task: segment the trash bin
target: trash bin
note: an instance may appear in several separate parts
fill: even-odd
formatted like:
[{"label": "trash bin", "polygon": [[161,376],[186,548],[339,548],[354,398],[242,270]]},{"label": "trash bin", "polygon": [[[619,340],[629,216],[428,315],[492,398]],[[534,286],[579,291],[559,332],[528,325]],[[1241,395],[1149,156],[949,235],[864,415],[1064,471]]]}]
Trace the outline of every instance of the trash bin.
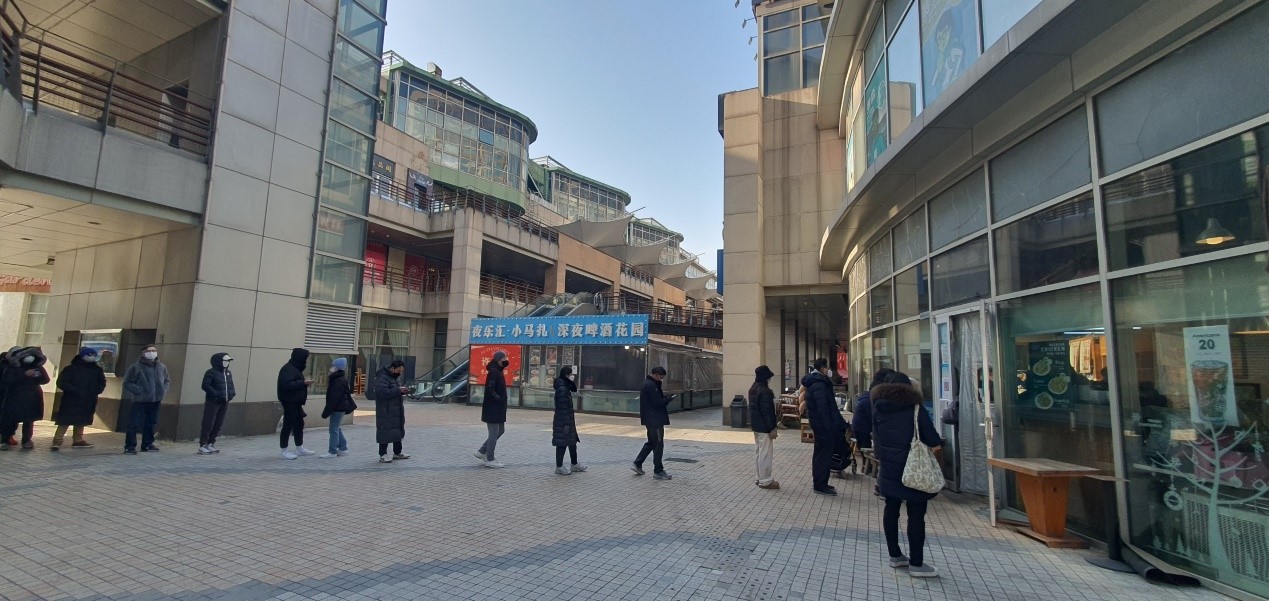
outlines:
[{"label": "trash bin", "polygon": [[735,395],[730,404],[730,421],[733,428],[748,428],[747,410],[747,405],[744,396],[740,395]]}]

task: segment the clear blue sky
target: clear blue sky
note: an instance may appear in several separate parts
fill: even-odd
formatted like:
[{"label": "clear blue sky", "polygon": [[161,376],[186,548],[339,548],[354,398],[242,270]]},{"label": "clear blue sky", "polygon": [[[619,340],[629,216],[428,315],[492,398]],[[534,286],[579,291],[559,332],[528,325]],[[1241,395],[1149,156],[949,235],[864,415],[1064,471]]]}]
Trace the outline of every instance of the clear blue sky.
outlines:
[{"label": "clear blue sky", "polygon": [[629,192],[640,217],[653,217],[685,236],[684,249],[703,254],[700,261],[712,268],[722,241],[722,141],[717,132],[717,94],[756,86],[755,44],[746,44],[756,30],[752,22],[742,30],[742,20],[753,15],[748,0],[735,7],[731,0],[390,0],[385,45],[418,66],[435,61],[447,79],[463,76],[495,100],[527,115],[538,125],[539,137],[530,148],[531,158],[549,154],[573,170]]}]

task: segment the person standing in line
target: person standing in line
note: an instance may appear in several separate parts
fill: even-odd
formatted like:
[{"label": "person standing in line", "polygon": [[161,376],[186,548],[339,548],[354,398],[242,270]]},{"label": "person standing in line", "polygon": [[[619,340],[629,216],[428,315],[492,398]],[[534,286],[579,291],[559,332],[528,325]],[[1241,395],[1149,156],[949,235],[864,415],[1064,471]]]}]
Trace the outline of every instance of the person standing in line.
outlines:
[{"label": "person standing in line", "polygon": [[[873,376],[869,389],[864,391],[856,398],[853,408],[853,415],[851,425],[851,430],[859,449],[870,449],[873,445],[872,435],[873,425],[873,419],[872,404],[870,394],[871,388],[883,383],[895,370],[888,368],[881,368]],[[874,495],[881,496],[879,485],[874,484]]]},{"label": "person standing in line", "polygon": [[47,359],[38,347],[26,347],[9,353],[7,366],[4,373],[2,385],[5,390],[4,403],[0,410],[0,438],[6,442],[0,446],[0,450],[8,450],[20,423],[22,431],[21,449],[26,450],[34,449],[33,440],[34,422],[43,418],[44,407],[42,385],[51,381],[44,365]]},{"label": "person standing in line", "polygon": [[[404,405],[403,398],[409,389],[401,385],[399,378],[404,372],[404,361],[394,359],[389,366],[380,369],[376,375],[373,384],[375,394],[376,416],[376,436],[379,447],[379,463],[386,463],[408,459],[412,456],[402,453],[402,444],[405,427]],[[393,448],[393,455],[389,456],[386,452],[390,443]]]},{"label": "person standing in line", "polygon": [[654,366],[645,381],[640,391],[640,410],[641,424],[645,426],[648,438],[630,468],[638,475],[644,475],[643,464],[649,454],[653,454],[654,468],[654,480],[669,480],[673,477],[665,471],[662,463],[664,448],[664,431],[669,422],[667,406],[674,400],[674,395],[667,396],[663,394],[662,383],[667,373],[664,367]]},{"label": "person standing in line", "polygon": [[[881,466],[878,480],[881,493],[885,499],[883,526],[891,568],[908,566],[910,576],[928,578],[938,576],[936,568],[924,563],[925,517],[928,501],[937,495],[910,488],[901,483],[915,431],[921,442],[932,448],[940,447],[944,442],[938,433],[930,416],[923,408],[922,394],[912,385],[910,378],[901,372],[893,372],[885,377],[885,382],[872,388],[870,394],[873,407],[873,423],[874,449]],[[898,522],[900,507],[907,502],[907,530],[910,556],[904,556],[898,542]]]},{"label": "person standing in line", "polygon": [[229,403],[237,395],[229,366],[233,360],[229,353],[214,353],[210,358],[211,367],[204,374],[201,387],[205,394],[204,410],[201,426],[198,452],[202,455],[214,454],[220,452],[214,445],[222,427]]},{"label": "person standing in line", "polygon": [[[306,414],[303,410],[308,394],[308,388],[313,382],[303,374],[310,352],[303,348],[294,348],[289,361],[281,367],[278,378],[277,389],[277,397],[283,408],[283,421],[280,437],[281,457],[292,461],[300,456],[312,456],[314,452],[305,448],[303,443],[304,418]],[[288,448],[289,440],[294,437],[295,451]]]},{"label": "person standing in line", "polygon": [[777,421],[773,392],[769,386],[769,380],[775,375],[768,366],[762,365],[755,369],[755,381],[748,392],[751,425],[756,445],[756,461],[758,478],[755,483],[760,489],[779,490],[781,485],[773,478],[773,460],[774,440],[778,437]]},{"label": "person standing in line", "polygon": [[[21,350],[21,347],[14,346],[8,351],[0,353],[0,415],[2,415],[3,408],[6,391],[6,386],[3,384],[5,371],[8,366],[8,357],[10,353]],[[15,447],[20,445],[14,436],[11,435],[0,439],[0,450],[7,450],[7,447]],[[3,424],[0,420],[0,429],[3,429]]]},{"label": "person standing in line", "polygon": [[[558,377],[554,380],[554,415],[552,427],[552,443],[556,449],[556,474],[565,475],[587,471],[586,466],[578,464],[577,445],[580,440],[577,431],[572,394],[576,393],[577,387],[572,378],[573,371],[571,366],[565,366],[560,369]],[[571,466],[565,467],[563,461],[566,448],[570,456]]]},{"label": "person standing in line", "polygon": [[346,377],[347,359],[342,357],[333,360],[327,385],[325,406],[322,415],[322,419],[328,419],[329,436],[328,451],[318,457],[325,458],[339,457],[348,455],[347,442],[342,432],[341,422],[344,416],[350,414],[357,408],[352,396],[351,387]]},{"label": "person standing in line", "polygon": [[828,361],[824,358],[817,358],[813,365],[813,371],[804,377],[803,381],[806,391],[807,414],[814,434],[814,444],[812,464],[813,489],[815,493],[828,496],[836,496],[836,489],[828,483],[833,454],[840,451],[845,442],[846,424],[837,406],[833,392],[833,386],[828,374]]},{"label": "person standing in line", "polygon": [[135,455],[137,451],[136,437],[138,429],[142,430],[140,452],[155,452],[160,449],[154,444],[156,424],[161,403],[170,387],[170,379],[167,367],[158,360],[157,348],[153,344],[143,347],[141,357],[126,370],[123,382],[124,395],[132,401],[129,424],[125,436],[125,454]]},{"label": "person standing in line", "polygon": [[507,390],[504,370],[510,365],[506,352],[496,351],[490,363],[486,367],[487,373],[482,408],[482,421],[487,424],[488,435],[485,442],[474,455],[483,461],[486,468],[502,468],[506,466],[496,460],[495,451],[497,441],[505,431],[505,426],[508,402]]},{"label": "person standing in line", "polygon": [[84,440],[84,427],[92,424],[99,396],[107,386],[104,372],[98,363],[99,355],[95,349],[88,347],[82,347],[69,365],[62,370],[57,379],[57,387],[64,392],[55,419],[57,425],[50,451],[58,451],[62,445],[68,427],[72,428],[72,448],[91,448],[93,445]]}]

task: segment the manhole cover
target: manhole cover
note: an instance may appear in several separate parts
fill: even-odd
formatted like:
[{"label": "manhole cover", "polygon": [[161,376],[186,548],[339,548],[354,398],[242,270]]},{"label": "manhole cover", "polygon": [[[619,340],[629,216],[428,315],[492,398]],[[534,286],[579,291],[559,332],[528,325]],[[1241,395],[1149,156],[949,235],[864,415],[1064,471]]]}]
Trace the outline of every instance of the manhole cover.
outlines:
[{"label": "manhole cover", "polygon": [[695,459],[673,458],[667,458],[663,460],[666,462],[687,463],[692,464],[700,462]]}]

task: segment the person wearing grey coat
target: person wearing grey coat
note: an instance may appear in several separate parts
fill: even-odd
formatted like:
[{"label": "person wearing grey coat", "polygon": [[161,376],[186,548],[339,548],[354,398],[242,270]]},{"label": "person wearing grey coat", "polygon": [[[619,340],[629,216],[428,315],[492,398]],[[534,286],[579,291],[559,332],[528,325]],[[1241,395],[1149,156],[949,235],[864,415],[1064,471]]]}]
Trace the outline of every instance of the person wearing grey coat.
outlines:
[{"label": "person wearing grey coat", "polygon": [[123,380],[123,390],[125,398],[131,402],[130,418],[125,437],[125,454],[135,455],[137,451],[137,430],[141,430],[142,437],[140,451],[145,452],[159,451],[158,447],[154,445],[156,424],[160,406],[170,386],[170,379],[167,366],[158,361],[157,348],[153,345],[146,345],[142,350],[142,357],[136,362],[128,367]]}]

